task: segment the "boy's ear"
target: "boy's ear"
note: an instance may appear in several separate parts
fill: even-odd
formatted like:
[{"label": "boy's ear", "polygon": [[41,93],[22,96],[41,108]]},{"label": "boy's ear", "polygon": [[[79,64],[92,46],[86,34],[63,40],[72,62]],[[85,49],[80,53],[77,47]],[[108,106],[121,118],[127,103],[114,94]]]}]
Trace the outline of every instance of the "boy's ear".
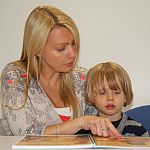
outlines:
[{"label": "boy's ear", "polygon": [[124,101],[124,107],[127,106],[127,100],[125,96]]}]

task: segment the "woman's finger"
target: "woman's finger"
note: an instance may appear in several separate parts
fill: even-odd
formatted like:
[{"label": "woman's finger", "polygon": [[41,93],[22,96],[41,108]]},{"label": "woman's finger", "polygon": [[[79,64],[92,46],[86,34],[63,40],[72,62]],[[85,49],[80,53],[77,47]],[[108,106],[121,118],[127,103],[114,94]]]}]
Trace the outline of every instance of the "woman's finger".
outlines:
[{"label": "woman's finger", "polygon": [[107,125],[109,131],[109,135],[116,138],[121,138],[121,135],[118,131],[110,121],[110,120],[106,118],[105,121]]},{"label": "woman's finger", "polygon": [[101,119],[101,125],[102,133],[104,137],[108,137],[109,135],[107,123],[106,124],[105,119]]},{"label": "woman's finger", "polygon": [[102,125],[101,127],[101,122],[100,120],[98,124],[96,124],[97,130],[97,135],[99,136],[103,136]]},{"label": "woman's finger", "polygon": [[97,128],[95,124],[93,124],[93,126],[92,124],[90,128],[92,133],[92,134],[96,135],[97,133]]}]

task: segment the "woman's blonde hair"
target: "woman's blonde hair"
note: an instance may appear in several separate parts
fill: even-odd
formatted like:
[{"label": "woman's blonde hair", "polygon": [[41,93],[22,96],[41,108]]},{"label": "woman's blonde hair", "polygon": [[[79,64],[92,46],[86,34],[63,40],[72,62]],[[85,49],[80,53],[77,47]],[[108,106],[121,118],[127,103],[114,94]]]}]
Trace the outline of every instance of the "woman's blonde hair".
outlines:
[{"label": "woman's blonde hair", "polygon": [[[79,33],[77,28],[74,22],[71,17],[70,17],[62,11],[56,8],[49,6],[38,6],[31,12],[26,22],[24,31],[24,35],[22,52],[21,57],[19,61],[16,61],[17,64],[25,69],[26,69],[27,73],[26,88],[25,93],[26,91],[26,99],[27,101],[28,89],[29,83],[31,76],[37,80],[39,79],[41,65],[41,61],[39,57],[36,55],[40,52],[39,51],[43,50],[49,34],[52,30],[56,27],[62,26],[68,29],[72,34],[74,38],[76,45],[76,50],[77,56],[76,61],[77,61],[79,53],[80,46],[80,42]],[[65,99],[64,103],[68,103],[73,110],[73,116],[76,117],[79,115],[78,112],[79,105],[74,90],[73,84],[71,80],[70,73],[62,73],[62,77],[61,78],[62,80],[60,90],[60,96],[64,101]]]},{"label": "woman's blonde hair", "polygon": [[111,90],[116,90],[120,88],[118,84],[117,79],[118,78],[121,85],[121,86],[126,98],[126,102],[125,106],[130,104],[131,103],[133,99],[133,95],[131,81],[127,72],[123,67],[118,64],[111,62],[104,62],[106,63],[101,63],[95,66],[89,70],[87,77],[87,84],[86,95],[86,99],[91,103],[93,103],[95,98],[96,94],[103,89],[105,89],[104,84],[104,77],[105,77]]}]

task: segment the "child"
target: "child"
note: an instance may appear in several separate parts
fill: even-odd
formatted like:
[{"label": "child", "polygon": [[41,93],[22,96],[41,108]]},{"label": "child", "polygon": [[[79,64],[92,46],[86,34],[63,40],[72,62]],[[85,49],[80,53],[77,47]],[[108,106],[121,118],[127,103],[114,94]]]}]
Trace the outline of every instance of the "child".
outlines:
[{"label": "child", "polygon": [[[107,63],[101,63],[89,70],[87,80],[87,87],[86,94],[87,100],[97,108],[99,112],[98,113],[100,116],[109,118],[113,124],[118,130],[122,135],[129,136],[149,136],[148,133],[145,128],[141,124],[130,118],[125,114],[122,112],[122,108],[127,105],[131,104],[133,98],[132,87],[130,79],[128,75],[128,74],[123,67],[118,64],[110,62],[105,62]],[[109,130],[107,129],[101,129],[104,130]]]}]

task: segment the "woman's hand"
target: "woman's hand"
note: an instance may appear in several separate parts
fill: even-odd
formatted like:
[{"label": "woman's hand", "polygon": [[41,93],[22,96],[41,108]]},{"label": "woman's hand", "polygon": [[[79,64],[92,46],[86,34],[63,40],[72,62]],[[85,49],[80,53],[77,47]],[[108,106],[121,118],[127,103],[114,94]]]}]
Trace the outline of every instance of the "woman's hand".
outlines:
[{"label": "woman's hand", "polygon": [[117,138],[121,138],[121,136],[119,132],[117,130],[113,125],[109,119],[107,118],[100,117],[96,116],[82,116],[81,118],[80,116],[81,122],[81,126],[83,127],[80,127],[86,130],[91,130],[92,134],[105,137],[111,136]]}]

